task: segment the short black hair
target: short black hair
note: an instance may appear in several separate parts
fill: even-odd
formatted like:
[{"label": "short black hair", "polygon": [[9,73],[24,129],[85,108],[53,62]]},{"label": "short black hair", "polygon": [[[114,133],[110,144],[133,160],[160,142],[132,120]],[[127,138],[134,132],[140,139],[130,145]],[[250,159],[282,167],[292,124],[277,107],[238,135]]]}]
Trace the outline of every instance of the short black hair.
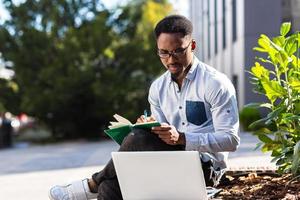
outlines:
[{"label": "short black hair", "polygon": [[193,26],[190,20],[185,17],[181,15],[170,15],[166,17],[159,21],[154,30],[155,35],[156,39],[159,37],[161,33],[182,33],[183,35],[183,37],[189,35],[191,35],[193,30]]}]

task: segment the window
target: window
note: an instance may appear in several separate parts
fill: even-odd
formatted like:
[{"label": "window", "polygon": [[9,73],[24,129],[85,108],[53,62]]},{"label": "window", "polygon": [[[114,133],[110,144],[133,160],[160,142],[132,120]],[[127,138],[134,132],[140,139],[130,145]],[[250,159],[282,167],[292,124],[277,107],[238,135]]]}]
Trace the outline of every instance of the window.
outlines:
[{"label": "window", "polygon": [[232,35],[233,33],[232,38],[232,39],[234,43],[237,39],[237,15],[236,0],[232,0]]},{"label": "window", "polygon": [[211,47],[211,43],[210,39],[211,41],[210,34],[210,0],[207,0],[207,37],[208,35],[207,41],[208,49],[207,47],[208,51],[208,58],[212,57],[211,56],[211,50],[210,45]]},{"label": "window", "polygon": [[222,0],[222,25],[223,41],[223,49],[227,48],[226,47],[226,0]]},{"label": "window", "polygon": [[214,0],[214,19],[215,19],[214,23],[214,27],[215,31],[214,30],[215,42],[215,47],[214,51],[215,49],[215,54],[219,53],[218,52],[218,18],[217,11],[218,13],[217,6],[217,0]]},{"label": "window", "polygon": [[[204,32],[205,28],[205,23],[204,25],[205,19],[204,21],[205,17],[206,12],[205,14],[204,4],[204,0],[199,1],[201,2],[201,9],[202,7],[201,16],[201,38],[202,36],[201,40],[203,45],[205,44],[204,42],[206,41]],[[202,58],[203,61],[205,58],[205,52],[203,47],[201,52]]]}]

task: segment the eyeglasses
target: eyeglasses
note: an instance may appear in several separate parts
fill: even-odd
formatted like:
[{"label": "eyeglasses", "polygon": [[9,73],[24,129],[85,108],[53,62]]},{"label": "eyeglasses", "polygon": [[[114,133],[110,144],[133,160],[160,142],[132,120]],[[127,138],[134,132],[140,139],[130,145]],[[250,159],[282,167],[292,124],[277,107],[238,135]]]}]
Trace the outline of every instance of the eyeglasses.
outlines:
[{"label": "eyeglasses", "polygon": [[169,51],[171,52],[164,50],[162,50],[158,49],[157,53],[160,58],[165,59],[166,59],[172,56],[176,58],[177,58],[184,55],[185,54],[187,49],[190,45],[192,42],[191,40],[188,45],[184,48],[179,48],[173,51]]}]

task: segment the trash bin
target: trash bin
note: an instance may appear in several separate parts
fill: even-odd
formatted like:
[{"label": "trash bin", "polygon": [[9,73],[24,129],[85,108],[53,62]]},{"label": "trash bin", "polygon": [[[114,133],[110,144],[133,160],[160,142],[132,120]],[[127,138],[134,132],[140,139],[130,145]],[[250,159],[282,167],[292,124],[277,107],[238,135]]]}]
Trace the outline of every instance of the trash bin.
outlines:
[{"label": "trash bin", "polygon": [[3,122],[1,123],[0,124],[0,149],[3,148],[8,148],[12,146],[12,133],[13,129],[11,124],[11,120],[8,119],[4,117],[1,121]]}]

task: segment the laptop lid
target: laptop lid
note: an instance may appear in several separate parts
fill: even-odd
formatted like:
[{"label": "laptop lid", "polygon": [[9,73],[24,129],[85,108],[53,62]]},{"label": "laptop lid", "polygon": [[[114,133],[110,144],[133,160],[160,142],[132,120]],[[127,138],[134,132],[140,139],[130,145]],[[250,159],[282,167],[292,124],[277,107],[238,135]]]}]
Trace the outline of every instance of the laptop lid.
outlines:
[{"label": "laptop lid", "polygon": [[144,152],[112,152],[112,157],[116,171],[122,195],[124,200],[183,200],[181,199],[190,200],[202,200],[207,199],[206,187],[198,151],[146,151]]}]

